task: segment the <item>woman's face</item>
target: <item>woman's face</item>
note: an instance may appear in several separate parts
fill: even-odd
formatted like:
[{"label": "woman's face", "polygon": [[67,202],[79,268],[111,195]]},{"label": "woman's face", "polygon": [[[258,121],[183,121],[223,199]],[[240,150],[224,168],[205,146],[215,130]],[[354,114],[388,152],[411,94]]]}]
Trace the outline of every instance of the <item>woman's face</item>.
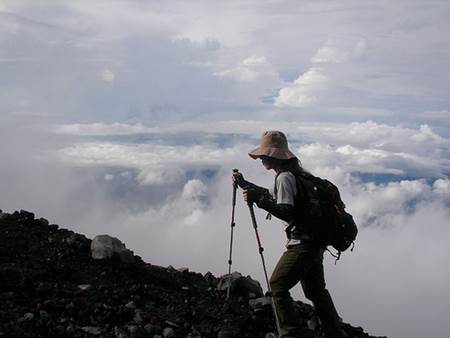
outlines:
[{"label": "woman's face", "polygon": [[266,170],[268,170],[275,169],[275,161],[270,157],[265,156],[261,156],[261,159],[262,163]]}]

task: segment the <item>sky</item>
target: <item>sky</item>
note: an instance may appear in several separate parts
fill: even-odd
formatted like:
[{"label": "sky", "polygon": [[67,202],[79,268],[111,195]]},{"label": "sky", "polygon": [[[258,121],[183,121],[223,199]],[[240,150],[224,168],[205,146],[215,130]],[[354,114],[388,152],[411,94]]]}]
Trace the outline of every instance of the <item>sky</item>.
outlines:
[{"label": "sky", "polygon": [[[218,276],[227,273],[231,215],[231,170],[238,167],[246,179],[266,187],[272,186],[274,176],[246,154],[258,144],[264,130],[283,130],[289,139],[289,146],[308,170],[337,184],[348,209],[358,223],[359,232],[354,251],[344,254],[336,266],[331,255],[325,255],[326,283],[344,320],[373,334],[399,338],[448,337],[450,326],[448,319],[450,274],[448,267],[450,228],[450,2],[442,0],[374,1],[361,0],[331,1],[144,1],[124,0],[72,1],[0,0],[0,208],[8,213],[22,208],[89,237],[105,233],[119,238],[147,262],[163,266],[186,267],[205,274],[208,270]],[[238,195],[232,268],[265,284],[248,209]],[[265,220],[265,213],[258,209],[256,213],[269,271],[273,269],[284,248],[285,240],[281,222]],[[300,288],[293,289],[294,299],[306,300]]]}]

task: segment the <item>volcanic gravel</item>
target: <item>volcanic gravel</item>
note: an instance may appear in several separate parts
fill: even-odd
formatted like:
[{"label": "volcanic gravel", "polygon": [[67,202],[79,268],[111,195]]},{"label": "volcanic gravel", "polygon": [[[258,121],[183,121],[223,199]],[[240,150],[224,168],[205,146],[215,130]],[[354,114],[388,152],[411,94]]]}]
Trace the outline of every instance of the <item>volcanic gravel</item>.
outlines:
[{"label": "volcanic gravel", "polygon": [[[226,293],[217,289],[219,279],[209,273],[204,274],[152,265],[135,256],[135,263],[123,263],[118,256],[105,260],[95,260],[91,258],[90,249],[91,240],[82,235],[50,223],[45,219],[35,219],[34,214],[23,210],[8,214],[0,212],[0,337],[9,337],[200,337],[226,338],[231,337],[265,337],[267,333],[276,331],[270,306],[249,307],[249,295],[236,289],[230,300],[226,300]],[[304,325],[304,338],[320,337],[320,326],[315,324],[314,311],[310,305],[296,301],[299,319]],[[360,328],[355,328],[346,323],[341,325],[351,337],[371,337]]]}]

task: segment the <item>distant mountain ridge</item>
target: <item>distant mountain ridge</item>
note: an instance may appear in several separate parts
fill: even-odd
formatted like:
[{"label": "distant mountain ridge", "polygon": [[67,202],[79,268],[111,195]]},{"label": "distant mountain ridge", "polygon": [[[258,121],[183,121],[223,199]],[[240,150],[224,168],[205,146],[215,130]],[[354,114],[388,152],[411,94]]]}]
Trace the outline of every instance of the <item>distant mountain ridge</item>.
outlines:
[{"label": "distant mountain ridge", "polygon": [[[134,255],[134,262],[123,262],[117,255],[109,259],[98,260],[91,258],[91,240],[82,235],[49,223],[45,218],[35,219],[34,214],[23,210],[8,214],[0,211],[0,337],[154,337],[221,337],[269,337],[268,332],[275,332],[271,309],[264,301],[264,297],[257,299],[260,295],[243,292],[243,286],[234,285],[231,300],[227,301],[223,290],[218,290],[221,280],[210,273],[204,275],[190,271],[186,268],[177,270],[172,267],[165,268],[144,262],[140,257]],[[319,337],[320,329],[311,306],[297,301],[298,318],[304,325],[304,337]],[[360,328],[356,328],[344,323],[343,327],[351,337],[371,337]]]}]

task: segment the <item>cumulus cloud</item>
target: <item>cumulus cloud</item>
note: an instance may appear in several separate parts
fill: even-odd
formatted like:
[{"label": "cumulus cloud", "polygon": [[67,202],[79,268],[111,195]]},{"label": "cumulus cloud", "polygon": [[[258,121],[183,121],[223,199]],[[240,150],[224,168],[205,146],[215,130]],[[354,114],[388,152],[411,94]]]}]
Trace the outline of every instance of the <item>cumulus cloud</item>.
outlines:
[{"label": "cumulus cloud", "polygon": [[450,198],[450,183],[449,179],[437,179],[433,184],[433,190],[436,194],[441,196],[442,197],[444,201],[448,202]]},{"label": "cumulus cloud", "polygon": [[348,41],[334,40],[327,41],[324,45],[317,50],[316,54],[312,57],[311,62],[314,63],[341,63],[346,62],[359,58],[366,52],[367,48],[367,44],[365,40],[360,38],[355,42],[351,41],[354,39],[349,39]]},{"label": "cumulus cloud", "polygon": [[301,75],[294,81],[292,85],[282,88],[275,99],[275,105],[279,107],[287,106],[292,107],[306,107],[316,103],[319,99],[320,92],[326,84],[328,79],[322,68],[314,67]]},{"label": "cumulus cloud", "polygon": [[367,44],[365,40],[360,38],[356,41],[350,38],[346,40],[332,40],[326,41],[324,45],[320,47],[311,59],[312,66],[304,73],[297,78],[292,84],[288,84],[280,89],[274,103],[278,107],[294,107],[301,108],[308,107],[315,104],[319,104],[321,100],[329,100],[328,96],[337,96],[334,87],[340,86],[339,79],[341,75],[340,70],[330,69],[328,64],[337,64],[348,63],[356,60],[363,56],[367,48]]}]

